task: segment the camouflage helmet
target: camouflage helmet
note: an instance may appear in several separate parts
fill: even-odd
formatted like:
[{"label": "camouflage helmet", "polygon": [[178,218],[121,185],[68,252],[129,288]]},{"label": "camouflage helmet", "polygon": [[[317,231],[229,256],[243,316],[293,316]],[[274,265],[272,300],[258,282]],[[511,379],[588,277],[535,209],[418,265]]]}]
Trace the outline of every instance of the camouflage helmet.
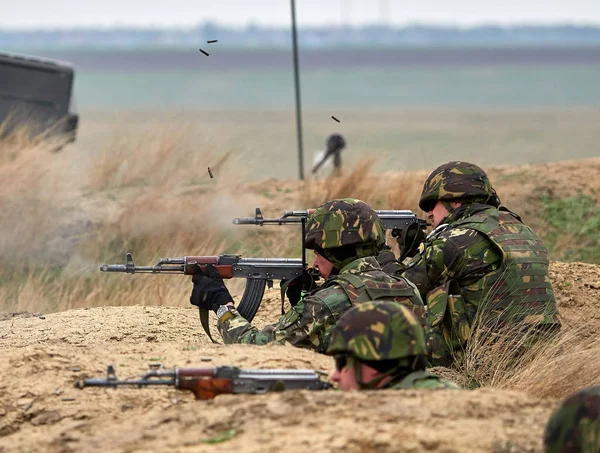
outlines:
[{"label": "camouflage helmet", "polygon": [[544,438],[545,453],[600,453],[600,386],[595,386],[578,391],[565,399],[560,406],[552,414],[546,427]]},{"label": "camouflage helmet", "polygon": [[397,302],[374,302],[370,301],[359,304],[344,313],[332,330],[328,348],[326,353],[330,355],[346,354],[361,361],[373,361],[401,359],[413,356],[428,355],[423,330],[417,319],[408,308]]},{"label": "camouflage helmet", "polygon": [[381,248],[385,245],[385,231],[381,222],[375,211],[363,201],[357,199],[347,198],[329,201],[319,206],[309,218],[306,227],[305,245],[307,249],[328,249],[349,246],[359,246],[374,245]]},{"label": "camouflage helmet", "polygon": [[495,197],[496,194],[487,175],[483,169],[471,163],[459,161],[453,161],[440,166],[433,171],[425,181],[419,203],[420,208],[426,212],[431,210],[436,201],[441,200],[446,201],[461,200],[475,198],[486,198]]}]

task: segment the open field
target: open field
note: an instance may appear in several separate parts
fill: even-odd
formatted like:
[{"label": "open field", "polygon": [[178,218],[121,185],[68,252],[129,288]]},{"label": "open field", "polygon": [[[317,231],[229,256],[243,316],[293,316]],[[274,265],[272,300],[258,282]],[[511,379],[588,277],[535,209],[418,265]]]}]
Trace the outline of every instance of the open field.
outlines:
[{"label": "open field", "polygon": [[[511,110],[399,109],[335,109],[304,112],[303,116],[305,175],[310,176],[314,153],[324,148],[326,137],[335,132],[346,137],[347,147],[342,154],[345,165],[354,165],[362,158],[377,158],[374,170],[405,171],[429,169],[449,160],[469,160],[486,167],[493,165],[516,165],[600,156],[600,110],[580,108],[565,109]],[[284,111],[228,111],[166,110],[144,111],[125,110],[116,112],[90,111],[82,113],[82,129],[73,150],[68,151],[72,159],[86,159],[115,145],[144,142],[157,135],[177,134],[179,146],[185,146],[190,154],[190,163],[200,155],[209,165],[229,150],[237,167],[220,178],[261,180],[272,178],[284,180],[298,178],[296,133],[293,110]],[[199,178],[204,176],[205,167],[196,169]],[[331,118],[332,114],[342,122],[337,123]]]},{"label": "open field", "polygon": [[[0,452],[47,452],[237,451],[354,451],[541,453],[542,428],[558,400],[579,387],[600,383],[600,244],[597,232],[600,221],[600,165],[593,111],[572,112],[496,113],[417,112],[373,115],[363,113],[339,125],[360,131],[365,149],[369,148],[367,137],[385,137],[400,129],[405,140],[412,133],[430,141],[430,154],[421,151],[422,161],[406,173],[408,157],[381,155],[381,151],[413,149],[414,145],[395,146],[391,139],[365,156],[349,147],[344,177],[295,182],[295,158],[276,159],[294,147],[291,118],[274,112],[251,115],[243,113],[199,114],[189,123],[165,114],[86,114],[79,143],[54,154],[50,145],[31,143],[18,136],[0,145],[0,254],[4,262],[0,272]],[[378,208],[417,209],[417,201],[428,167],[456,158],[470,159],[485,166],[502,200],[538,232],[551,247],[551,274],[565,328],[560,341],[517,370],[499,368],[501,356],[486,356],[484,375],[476,368],[438,371],[459,382],[481,387],[474,390],[428,392],[410,391],[357,394],[292,392],[260,396],[226,395],[205,403],[171,389],[76,390],[71,386],[76,378],[104,375],[106,364],[113,363],[120,378],[134,378],[143,372],[148,363],[163,363],[166,367],[201,366],[200,357],[211,357],[210,365],[237,365],[248,368],[312,368],[331,372],[332,360],[312,352],[284,346],[257,347],[212,345],[200,329],[196,311],[189,307],[190,282],[188,276],[108,275],[98,272],[99,263],[121,262],[130,250],[139,264],[149,264],[161,256],[238,253],[248,256],[300,256],[298,230],[292,227],[234,227],[231,218],[252,215],[258,205],[266,216],[278,216],[285,210],[313,207],[333,197],[356,196]],[[258,327],[275,320],[280,309],[276,287],[268,292],[255,321]],[[331,132],[329,112],[311,113],[307,122],[321,138]],[[239,299],[243,283],[231,282],[232,295]],[[444,139],[436,143],[431,131],[445,131]],[[587,159],[550,162],[579,156]],[[228,432],[221,442],[206,445]],[[216,178],[212,179],[206,173],[209,165]]]}]

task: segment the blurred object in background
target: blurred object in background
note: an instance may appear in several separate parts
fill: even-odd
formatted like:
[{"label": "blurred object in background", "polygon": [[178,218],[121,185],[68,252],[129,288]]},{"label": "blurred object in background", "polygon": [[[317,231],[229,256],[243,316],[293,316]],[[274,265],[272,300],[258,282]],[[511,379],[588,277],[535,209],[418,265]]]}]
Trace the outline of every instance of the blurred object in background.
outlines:
[{"label": "blurred object in background", "polygon": [[329,160],[327,167],[331,167],[331,163],[333,160],[333,169],[332,176],[341,176],[341,166],[342,168],[341,153],[346,145],[345,139],[339,134],[331,134],[326,141],[326,150],[315,153],[313,160],[313,168],[312,173],[316,174],[319,169]]},{"label": "blurred object in background", "polygon": [[71,63],[20,54],[0,52],[0,138],[5,138],[16,131],[24,128],[30,137],[50,137],[64,134],[69,142],[75,142],[78,120],[73,93],[74,69]]}]

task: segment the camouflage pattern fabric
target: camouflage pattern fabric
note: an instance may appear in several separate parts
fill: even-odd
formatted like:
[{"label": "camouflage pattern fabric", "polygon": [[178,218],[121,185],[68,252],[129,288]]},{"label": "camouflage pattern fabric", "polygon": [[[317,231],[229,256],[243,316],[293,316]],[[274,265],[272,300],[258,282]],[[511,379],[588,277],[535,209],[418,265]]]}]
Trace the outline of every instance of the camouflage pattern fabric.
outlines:
[{"label": "camouflage pattern fabric", "polygon": [[431,173],[424,184],[420,200],[419,205],[423,211],[427,212],[431,210],[436,201],[440,200],[445,201],[475,199],[479,199],[486,200],[492,197],[499,202],[488,177],[484,170],[477,166],[467,162],[457,161],[453,161],[438,167]]},{"label": "camouflage pattern fabric", "polygon": [[375,211],[367,204],[360,200],[348,198],[329,201],[317,208],[307,221],[305,243],[307,249],[329,249],[350,246],[359,246],[374,245],[381,249],[385,244],[385,231],[381,222]]},{"label": "camouflage pattern fabric", "polygon": [[510,211],[478,203],[464,205],[451,212],[442,222],[449,225],[429,235],[420,253],[408,265],[408,269],[401,274],[415,284],[428,305],[427,326],[428,347],[433,357],[433,364],[448,364],[452,351],[461,349],[469,339],[475,318],[485,313],[488,319],[493,319],[499,332],[503,325],[521,323],[531,326],[558,327],[560,323],[557,314],[556,300],[549,280],[547,251],[539,238]]},{"label": "camouflage pattern fabric", "polygon": [[445,380],[433,374],[423,371],[418,371],[409,374],[398,381],[392,380],[380,388],[399,389],[461,389],[461,387],[451,381]]},{"label": "camouflage pattern fabric", "polygon": [[552,414],[546,427],[544,438],[545,453],[600,453],[600,386],[594,386],[579,391],[565,399],[559,407]]},{"label": "camouflage pattern fabric", "polygon": [[[330,332],[342,314],[354,305],[370,299],[366,289],[377,292],[382,300],[392,300],[408,304],[418,314],[424,311],[423,303],[415,287],[408,284],[405,279],[397,279],[382,272],[374,256],[355,260],[343,268],[338,275],[328,279],[320,289],[303,299],[292,309],[281,317],[278,322],[259,330],[248,322],[235,311],[233,317],[217,324],[225,343],[241,343],[261,345],[272,342],[283,344],[288,343],[295,346],[308,348],[324,353],[329,343]],[[344,281],[345,288],[333,280],[350,276],[365,285],[355,291],[350,289],[351,284]],[[399,291],[410,296],[396,296]]]},{"label": "camouflage pattern fabric", "polygon": [[417,319],[409,309],[398,303],[390,302],[365,302],[349,310],[343,314],[335,327],[331,330],[331,337],[327,351],[328,355],[345,354],[362,361],[388,360],[397,359],[420,355],[427,356],[427,351],[423,329]]}]

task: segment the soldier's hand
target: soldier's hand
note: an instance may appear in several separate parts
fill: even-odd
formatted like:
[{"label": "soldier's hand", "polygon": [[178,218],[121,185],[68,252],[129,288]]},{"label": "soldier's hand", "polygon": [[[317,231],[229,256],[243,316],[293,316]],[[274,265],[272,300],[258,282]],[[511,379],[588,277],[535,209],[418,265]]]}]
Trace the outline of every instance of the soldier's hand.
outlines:
[{"label": "soldier's hand", "polygon": [[301,299],[303,291],[308,292],[314,290],[317,286],[316,282],[320,278],[315,269],[309,268],[304,274],[304,286],[303,283],[303,276],[300,275],[289,281],[286,288],[286,295],[292,306],[295,306]]},{"label": "soldier's hand", "polygon": [[203,272],[201,271],[192,276],[193,287],[190,299],[190,303],[199,307],[216,311],[221,306],[234,301],[218,272],[210,263]]},{"label": "soldier's hand", "polygon": [[427,236],[424,230],[420,227],[419,223],[413,223],[398,236],[397,239],[400,251],[400,257],[399,261],[403,260],[407,257],[413,257],[417,254],[419,246],[426,238]]}]

